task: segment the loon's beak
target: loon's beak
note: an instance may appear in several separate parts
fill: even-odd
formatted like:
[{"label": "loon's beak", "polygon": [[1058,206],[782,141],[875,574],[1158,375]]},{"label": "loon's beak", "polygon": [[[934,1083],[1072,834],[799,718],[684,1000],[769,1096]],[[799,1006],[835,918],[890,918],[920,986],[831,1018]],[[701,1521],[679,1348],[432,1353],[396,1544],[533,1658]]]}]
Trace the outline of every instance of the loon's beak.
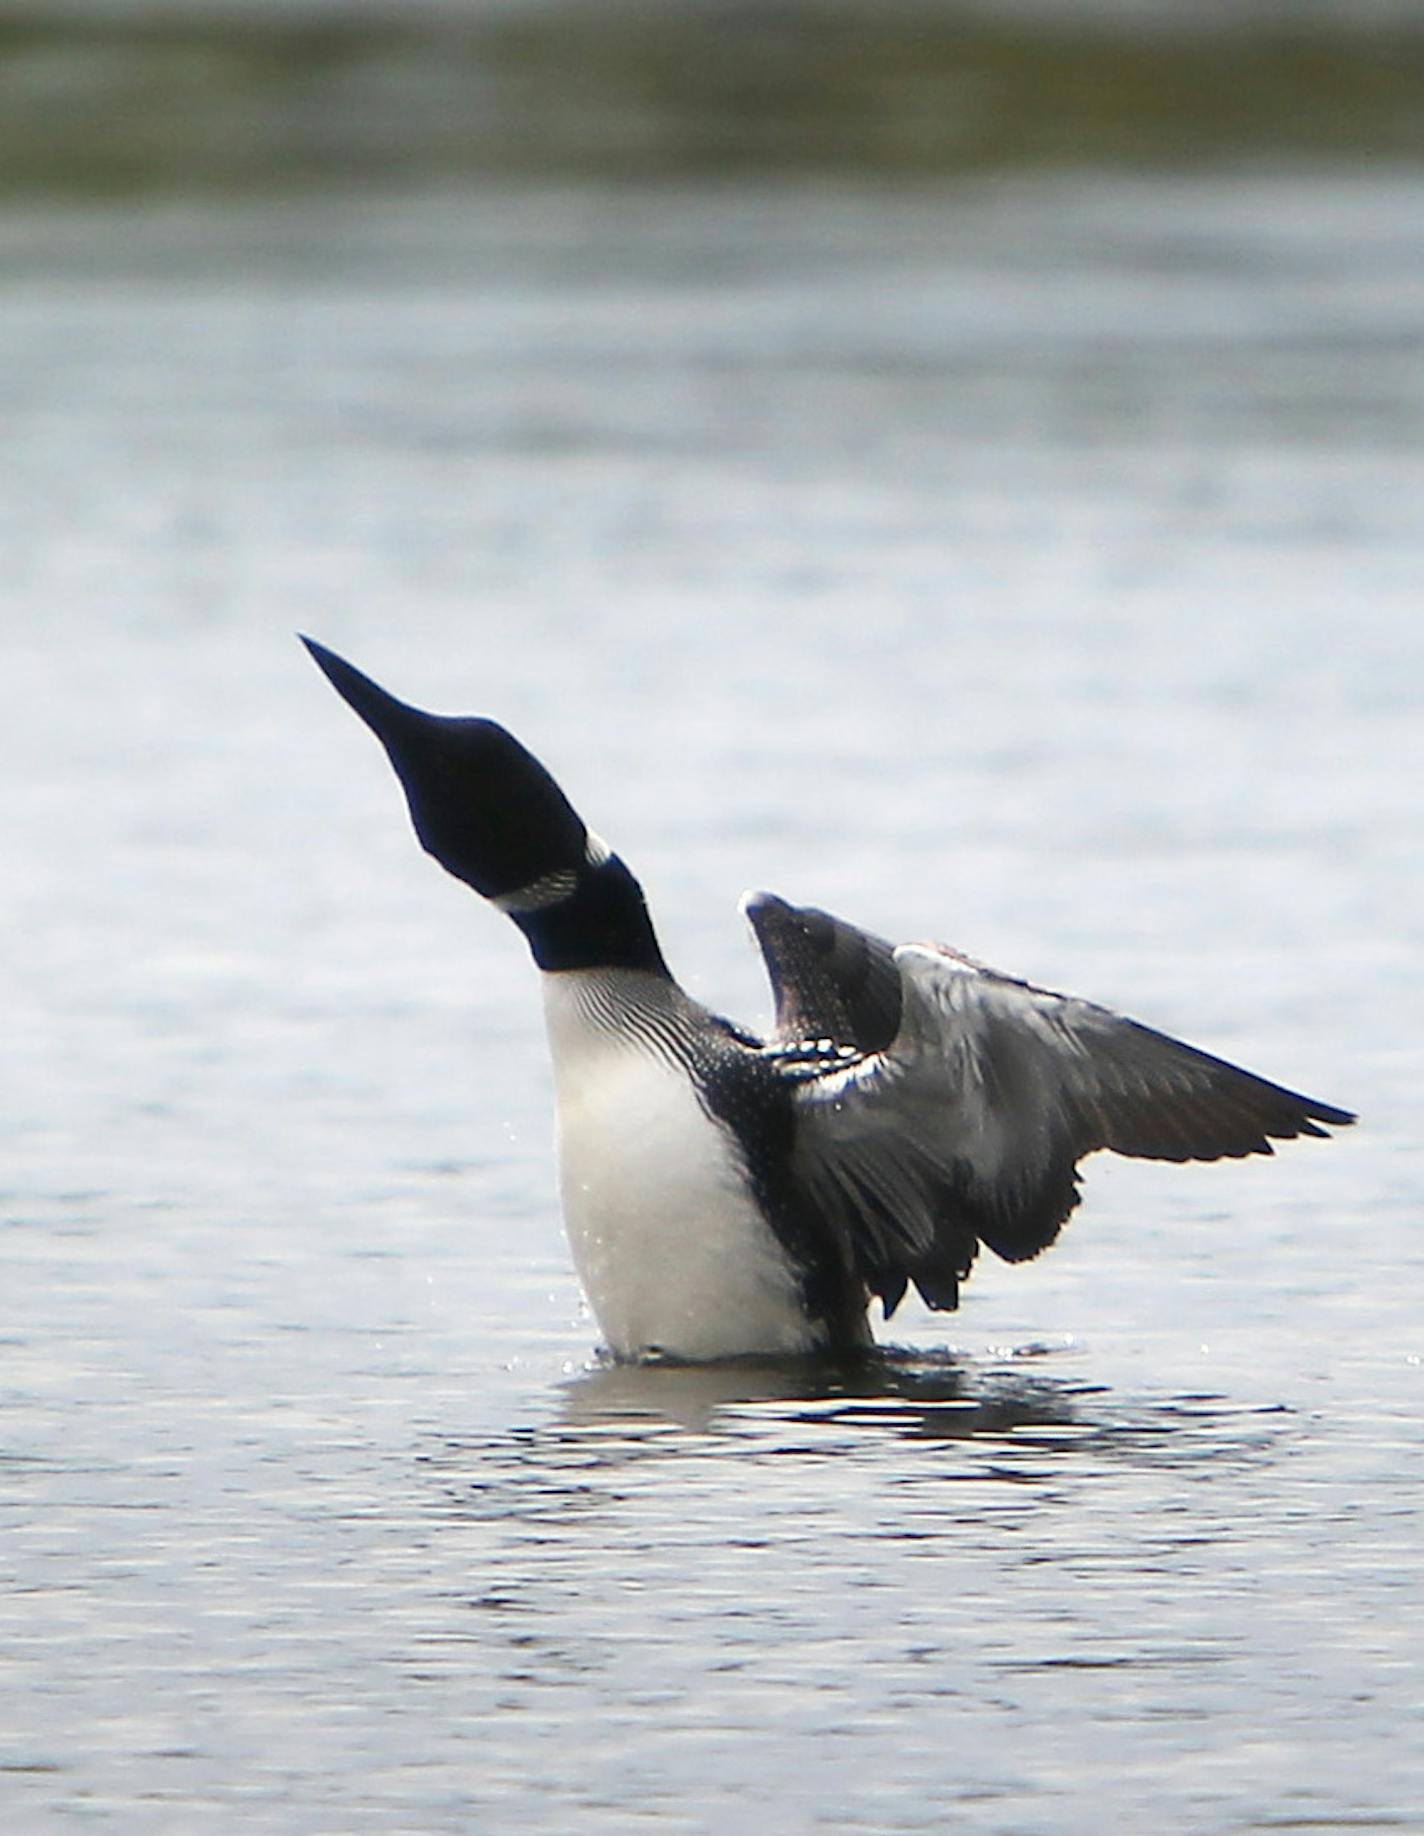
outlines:
[{"label": "loon's beak", "polygon": [[485,717],[433,714],[401,701],[320,643],[304,636],[301,640],[337,692],[380,740],[403,787],[412,821],[422,846],[447,870],[487,898],[498,900],[523,892],[560,872],[575,876],[586,863],[588,831],[547,769],[501,726]]},{"label": "loon's beak", "polygon": [[299,634],[302,642],[333,687],[392,753],[411,732],[431,718],[390,694],[370,678],[325,646],[303,634]]},{"label": "loon's beak", "polygon": [[484,886],[472,875],[471,849],[453,849],[448,831],[452,820],[459,821],[459,805],[469,803],[474,793],[470,774],[458,771],[458,752],[449,734],[463,723],[448,717],[431,714],[403,702],[331,650],[303,634],[297,635],[337,692],[380,741],[404,789],[411,817],[422,845],[453,872],[484,892]]}]

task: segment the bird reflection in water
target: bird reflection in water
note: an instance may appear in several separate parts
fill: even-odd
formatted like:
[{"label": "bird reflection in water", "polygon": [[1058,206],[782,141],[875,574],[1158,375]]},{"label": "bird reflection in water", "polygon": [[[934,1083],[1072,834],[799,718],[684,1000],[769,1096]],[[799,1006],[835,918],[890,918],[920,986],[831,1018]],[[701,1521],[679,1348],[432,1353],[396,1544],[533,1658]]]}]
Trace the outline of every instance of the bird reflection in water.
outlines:
[{"label": "bird reflection in water", "polygon": [[[712,1433],[748,1432],[760,1422],[768,1427],[867,1431],[919,1439],[969,1439],[1037,1428],[1073,1433],[1076,1407],[1084,1397],[1103,1393],[1101,1388],[1002,1365],[989,1370],[949,1352],[894,1351],[848,1360],[731,1360],[710,1364],[600,1362],[574,1377],[564,1388],[559,1426],[578,1431],[618,1433],[660,1427]],[[1018,1356],[1041,1358],[1049,1348],[1031,1347]]]}]

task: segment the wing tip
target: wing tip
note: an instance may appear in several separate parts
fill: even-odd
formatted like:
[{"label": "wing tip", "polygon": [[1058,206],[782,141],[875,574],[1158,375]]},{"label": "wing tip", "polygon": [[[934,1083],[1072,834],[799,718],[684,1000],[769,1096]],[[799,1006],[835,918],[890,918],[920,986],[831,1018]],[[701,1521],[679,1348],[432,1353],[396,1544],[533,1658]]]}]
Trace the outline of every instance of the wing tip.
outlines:
[{"label": "wing tip", "polygon": [[1308,1124],[1302,1131],[1324,1136],[1325,1129],[1308,1125],[1323,1124],[1338,1128],[1352,1126],[1359,1120],[1358,1113],[1312,1100],[1303,1107]]},{"label": "wing tip", "polygon": [[1282,1118],[1272,1118],[1263,1132],[1276,1139],[1294,1139],[1300,1137],[1331,1139],[1329,1129],[1349,1127],[1358,1121],[1358,1113],[1289,1092],[1283,1094],[1291,1099],[1293,1106],[1292,1112]]},{"label": "wing tip", "polygon": [[741,897],[738,903],[738,911],[745,920],[752,923],[760,916],[767,912],[786,908],[786,902],[771,892],[761,889],[748,889]]}]

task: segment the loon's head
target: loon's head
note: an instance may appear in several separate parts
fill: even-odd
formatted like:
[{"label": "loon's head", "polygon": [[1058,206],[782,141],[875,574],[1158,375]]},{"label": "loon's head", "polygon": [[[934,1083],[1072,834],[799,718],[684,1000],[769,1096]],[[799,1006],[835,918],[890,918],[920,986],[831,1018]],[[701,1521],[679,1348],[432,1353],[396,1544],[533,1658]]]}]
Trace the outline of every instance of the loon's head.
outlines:
[{"label": "loon's head", "polygon": [[585,825],[547,769],[501,725],[487,718],[439,716],[405,704],[320,643],[303,636],[302,642],[340,695],[380,739],[403,786],[414,828],[424,849],[448,871],[510,916],[524,930],[541,968],[627,966],[664,969],[640,889],[626,867]]}]

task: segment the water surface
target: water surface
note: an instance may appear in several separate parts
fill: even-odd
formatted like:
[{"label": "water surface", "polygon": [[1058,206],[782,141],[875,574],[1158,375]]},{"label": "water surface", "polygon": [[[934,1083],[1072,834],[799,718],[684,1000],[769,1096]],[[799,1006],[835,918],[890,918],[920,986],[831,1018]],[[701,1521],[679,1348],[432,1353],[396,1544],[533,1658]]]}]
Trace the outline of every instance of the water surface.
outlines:
[{"label": "water surface", "polygon": [[[510,188],[382,201],[11,209],[0,220],[5,1006],[1,1779],[7,1829],[494,1830],[1167,1831],[1420,1827],[1419,1045],[1424,188],[1414,174],[1322,172],[1192,180],[1026,179],[906,195],[859,187]],[[751,1020],[767,1006],[734,901],[761,884],[899,936],[939,935],[1009,969],[1094,996],[1367,1116],[1364,1130],[1250,1165],[1190,1170],[1090,1162],[1085,1206],[1049,1257],[979,1270],[956,1317],[901,1309],[886,1362],[858,1370],[625,1371],[601,1366],[560,1238],[535,985],[515,934],[418,855],[384,762],[293,641],[309,629],[417,701],[498,715],[540,752],[647,882],[671,958],[695,993]]]}]

